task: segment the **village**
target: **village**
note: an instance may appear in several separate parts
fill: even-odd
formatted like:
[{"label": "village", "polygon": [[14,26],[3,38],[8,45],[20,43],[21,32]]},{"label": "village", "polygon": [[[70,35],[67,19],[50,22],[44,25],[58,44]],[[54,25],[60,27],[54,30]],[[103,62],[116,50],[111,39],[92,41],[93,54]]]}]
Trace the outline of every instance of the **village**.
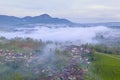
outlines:
[{"label": "village", "polygon": [[91,50],[89,48],[85,48],[80,46],[70,45],[72,46],[68,46],[67,48],[68,52],[69,50],[71,54],[71,57],[68,63],[70,64],[66,66],[65,66],[62,71],[55,73],[57,74],[53,74],[48,70],[50,69],[45,68],[47,69],[42,70],[43,72],[50,73],[48,76],[49,77],[41,78],[40,76],[39,80],[84,80],[83,75],[89,71],[89,66],[91,62],[89,57],[88,59],[88,55],[92,54],[91,53]]},{"label": "village", "polygon": [[71,46],[67,46],[66,49],[70,54],[68,55],[72,55],[71,56],[69,60],[66,64],[70,64],[66,66],[65,65],[61,72],[60,70],[51,71],[50,66],[42,68],[38,67],[38,65],[36,66],[33,67],[35,68],[31,68],[31,66],[32,65],[36,65],[34,64],[41,62],[36,60],[39,60],[39,58],[38,54],[32,53],[33,52],[29,53],[17,53],[13,50],[6,50],[0,49],[0,64],[6,64],[8,62],[12,62],[16,61],[20,62],[20,61],[24,62],[23,65],[23,67],[24,65],[26,69],[29,68],[30,68],[32,69],[30,70],[34,72],[32,73],[39,75],[44,74],[48,74],[44,77],[39,76],[39,80],[83,80],[83,77],[84,73],[88,72],[89,70],[89,65],[91,62],[89,57],[87,57],[91,54],[91,50],[89,48],[80,46],[72,45]]},{"label": "village", "polygon": [[21,52],[19,53],[14,51],[16,50],[6,50],[0,49],[0,64],[3,64],[7,62],[18,61],[22,60],[27,61],[27,60],[32,58],[36,56],[34,55],[32,54],[34,53],[28,53],[30,54],[26,53],[22,53]]}]

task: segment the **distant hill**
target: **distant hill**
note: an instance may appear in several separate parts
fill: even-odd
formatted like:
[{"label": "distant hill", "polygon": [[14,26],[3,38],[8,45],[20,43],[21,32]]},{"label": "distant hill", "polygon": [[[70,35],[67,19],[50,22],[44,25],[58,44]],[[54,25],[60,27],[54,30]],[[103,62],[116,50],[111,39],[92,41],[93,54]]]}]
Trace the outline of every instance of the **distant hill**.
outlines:
[{"label": "distant hill", "polygon": [[30,25],[34,26],[34,24],[66,24],[70,26],[68,27],[79,27],[79,26],[83,27],[98,26],[106,26],[114,28],[120,28],[120,22],[111,22],[97,23],[87,23],[81,24],[83,23],[79,24],[81,23],[74,23],[66,19],[56,18],[54,18],[47,14],[43,14],[39,16],[33,16],[35,17],[28,16],[21,18],[13,16],[1,15],[0,16],[0,27],[9,26],[16,26],[16,27],[20,26],[24,27],[25,25],[25,27],[29,25],[30,27]]},{"label": "distant hill", "polygon": [[41,14],[43,15],[33,17],[29,16],[27,16],[23,18],[19,18],[14,16],[0,15],[0,26],[11,26],[14,25],[12,26],[18,25],[31,24],[39,24],[43,23],[48,24],[72,24],[74,23],[66,19],[56,18],[54,18],[47,14]]},{"label": "distant hill", "polygon": [[105,22],[103,23],[86,23],[81,25],[86,26],[88,27],[89,26],[105,26],[115,28],[120,28],[120,22]]}]

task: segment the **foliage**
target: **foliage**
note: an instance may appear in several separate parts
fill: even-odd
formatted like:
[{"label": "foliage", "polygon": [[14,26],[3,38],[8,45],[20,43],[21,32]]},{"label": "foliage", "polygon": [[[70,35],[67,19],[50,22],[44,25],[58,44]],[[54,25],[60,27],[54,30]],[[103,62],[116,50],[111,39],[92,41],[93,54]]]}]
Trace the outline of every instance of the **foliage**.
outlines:
[{"label": "foliage", "polygon": [[96,61],[93,61],[91,68],[93,72],[99,76],[102,80],[120,80],[120,58],[117,58],[112,55],[108,54],[100,53],[96,53],[94,54],[95,60]]}]

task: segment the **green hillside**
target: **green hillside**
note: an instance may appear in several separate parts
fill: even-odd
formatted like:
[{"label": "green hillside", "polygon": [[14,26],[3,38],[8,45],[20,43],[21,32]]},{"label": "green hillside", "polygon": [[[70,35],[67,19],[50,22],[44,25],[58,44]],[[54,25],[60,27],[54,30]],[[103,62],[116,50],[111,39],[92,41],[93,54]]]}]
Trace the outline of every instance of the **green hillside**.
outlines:
[{"label": "green hillside", "polygon": [[101,79],[102,80],[120,80],[120,56],[118,55],[114,55],[99,53],[98,52],[94,54],[94,59],[95,59],[92,64],[91,69],[92,67],[91,71],[92,69],[93,73],[97,74],[97,77],[98,75]]}]

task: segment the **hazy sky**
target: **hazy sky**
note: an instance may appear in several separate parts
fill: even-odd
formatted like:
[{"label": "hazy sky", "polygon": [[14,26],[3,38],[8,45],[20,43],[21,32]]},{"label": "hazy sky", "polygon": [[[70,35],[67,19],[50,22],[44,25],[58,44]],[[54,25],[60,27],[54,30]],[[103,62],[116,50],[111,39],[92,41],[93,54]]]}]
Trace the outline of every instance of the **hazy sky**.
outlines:
[{"label": "hazy sky", "polygon": [[54,17],[66,18],[72,21],[77,22],[101,22],[116,21],[120,21],[120,0],[0,0],[0,14],[3,15],[10,15],[22,17],[25,16],[34,16],[39,15],[45,13],[49,14]]}]

